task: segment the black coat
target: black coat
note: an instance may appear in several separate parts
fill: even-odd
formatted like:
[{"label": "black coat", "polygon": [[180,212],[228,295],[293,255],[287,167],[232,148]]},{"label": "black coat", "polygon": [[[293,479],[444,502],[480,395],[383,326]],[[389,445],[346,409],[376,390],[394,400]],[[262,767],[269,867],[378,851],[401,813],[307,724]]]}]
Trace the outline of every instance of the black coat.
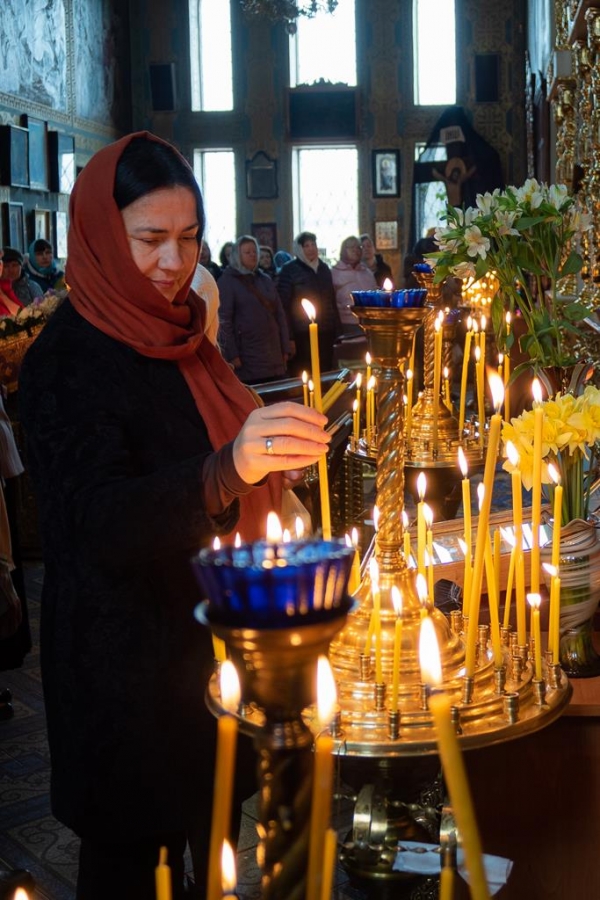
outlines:
[{"label": "black coat", "polygon": [[290,330],[290,339],[296,342],[296,355],[290,363],[290,371],[299,373],[304,369],[310,369],[309,330],[310,322],[301,304],[303,298],[310,300],[316,308],[316,318],[319,328],[319,345],[321,368],[323,372],[332,368],[333,345],[335,338],[342,332],[330,268],[319,259],[317,271],[296,257],[281,268],[277,281],[277,289],[287,316]]},{"label": "black coat", "polygon": [[205,708],[204,692],[214,660],[208,632],[195,622],[193,613],[200,596],[188,561],[213,534],[233,529],[239,511],[235,500],[216,521],[203,510],[202,460],[211,450],[208,434],[183,377],[174,363],[147,358],[96,330],[65,301],[27,353],[20,379],[21,418],[26,432],[30,468],[38,496],[45,567],[41,629],[41,659],[52,766],[51,800],[54,814],[81,836],[125,840],[158,832],[189,828],[202,815],[209,818],[213,776],[215,721]]}]

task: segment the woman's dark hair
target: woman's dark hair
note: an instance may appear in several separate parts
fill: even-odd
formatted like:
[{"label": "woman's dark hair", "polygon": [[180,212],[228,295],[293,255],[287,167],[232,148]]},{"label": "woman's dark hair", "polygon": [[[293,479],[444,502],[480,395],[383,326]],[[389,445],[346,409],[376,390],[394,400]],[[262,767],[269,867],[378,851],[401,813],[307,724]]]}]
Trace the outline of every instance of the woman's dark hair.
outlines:
[{"label": "woman's dark hair", "polygon": [[53,250],[51,243],[44,239],[40,238],[35,241],[33,247],[33,253],[40,253],[46,250]]},{"label": "woman's dark hair", "polygon": [[229,260],[227,257],[227,250],[232,250],[235,244],[231,241],[227,241],[221,248],[219,255],[219,259],[222,267],[224,268],[229,265]]},{"label": "woman's dark hair", "polygon": [[144,137],[136,137],[127,145],[120,158],[116,169],[113,196],[120,211],[142,197],[156,190],[173,187],[184,187],[190,190],[195,197],[199,227],[196,240],[201,244],[205,221],[204,207],[201,193],[192,170],[173,147]]},{"label": "woman's dark hair", "polygon": [[296,243],[300,245],[300,246],[304,246],[305,242],[311,241],[316,243],[317,239],[315,234],[308,231],[304,231],[299,234],[296,238]]}]

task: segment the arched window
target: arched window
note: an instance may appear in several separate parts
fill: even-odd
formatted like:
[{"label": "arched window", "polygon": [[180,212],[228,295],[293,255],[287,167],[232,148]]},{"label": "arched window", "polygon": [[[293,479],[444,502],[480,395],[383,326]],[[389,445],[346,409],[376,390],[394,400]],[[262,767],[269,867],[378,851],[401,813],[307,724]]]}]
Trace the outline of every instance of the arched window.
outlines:
[{"label": "arched window", "polygon": [[231,17],[230,0],[189,0],[190,48],[191,89],[192,111],[224,111],[233,109],[232,48],[231,35]]},{"label": "arched window", "polygon": [[213,259],[218,262],[218,252],[225,242],[236,240],[236,229],[235,155],[232,149],[216,149],[204,150],[195,148],[193,158],[194,173],[202,191],[206,215],[205,241],[210,248]]},{"label": "arched window", "polygon": [[300,84],[311,84],[321,79],[335,83],[342,83],[352,86],[356,86],[356,45],[355,0],[339,0],[338,5],[333,13],[321,12],[311,18],[300,16],[296,21],[296,32],[290,36],[290,86],[294,87]]},{"label": "arched window", "polygon": [[413,67],[414,105],[440,105],[447,106],[456,104],[456,43],[455,4],[454,0],[413,0]]}]

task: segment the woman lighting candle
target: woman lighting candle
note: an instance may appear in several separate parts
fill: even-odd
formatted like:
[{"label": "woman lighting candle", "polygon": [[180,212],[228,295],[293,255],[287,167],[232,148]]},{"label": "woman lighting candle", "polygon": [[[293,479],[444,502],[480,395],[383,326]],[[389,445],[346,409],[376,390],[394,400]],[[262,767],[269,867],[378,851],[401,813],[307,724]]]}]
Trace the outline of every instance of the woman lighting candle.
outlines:
[{"label": "woman lighting candle", "polygon": [[336,700],[336,689],[331,667],[326,657],[320,655],[317,666],[317,711],[319,727],[321,732],[316,739],[315,744],[311,810],[306,900],[321,900],[325,842],[326,833],[329,825],[332,797],[333,779],[333,760],[334,738],[324,730],[328,727],[334,715]]},{"label": "woman lighting candle", "polygon": [[[469,877],[469,887],[472,900],[489,900],[489,892],[483,862],[481,843],[479,835],[465,768],[451,714],[451,699],[441,692],[431,694],[428,700],[428,707],[434,721],[437,743],[445,780],[465,857],[465,862]],[[421,622],[419,653],[422,683],[434,688],[442,683],[441,659],[434,626],[431,618]]]},{"label": "woman lighting candle", "polygon": [[219,717],[218,725],[216,766],[213,799],[213,811],[209,855],[209,868],[207,894],[207,900],[221,900],[221,854],[224,840],[229,837],[238,727],[237,720],[234,715],[238,709],[240,701],[240,688],[238,675],[234,665],[229,659],[222,663],[220,672],[221,702],[226,712]]}]

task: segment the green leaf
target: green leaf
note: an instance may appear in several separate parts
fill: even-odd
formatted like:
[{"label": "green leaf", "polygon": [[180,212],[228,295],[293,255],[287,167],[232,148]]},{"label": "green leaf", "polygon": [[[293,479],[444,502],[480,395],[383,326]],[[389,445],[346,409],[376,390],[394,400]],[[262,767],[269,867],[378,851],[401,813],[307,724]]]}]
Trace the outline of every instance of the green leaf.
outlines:
[{"label": "green leaf", "polygon": [[579,254],[573,251],[569,255],[560,270],[559,277],[562,277],[573,274],[577,274],[581,269],[583,264],[583,259]]}]

